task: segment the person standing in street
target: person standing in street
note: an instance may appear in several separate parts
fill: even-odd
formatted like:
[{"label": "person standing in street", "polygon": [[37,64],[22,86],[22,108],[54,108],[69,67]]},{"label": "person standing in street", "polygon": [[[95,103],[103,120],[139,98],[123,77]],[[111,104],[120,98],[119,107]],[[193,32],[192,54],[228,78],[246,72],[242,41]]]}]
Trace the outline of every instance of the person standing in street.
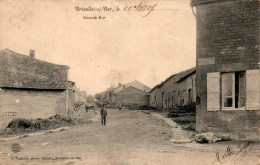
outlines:
[{"label": "person standing in street", "polygon": [[104,106],[105,105],[103,105],[100,112],[101,116],[101,121],[102,125],[104,125],[105,127],[106,123],[107,111],[106,110]]},{"label": "person standing in street", "polygon": [[89,105],[85,104],[85,109],[87,113],[88,111],[88,106]]}]

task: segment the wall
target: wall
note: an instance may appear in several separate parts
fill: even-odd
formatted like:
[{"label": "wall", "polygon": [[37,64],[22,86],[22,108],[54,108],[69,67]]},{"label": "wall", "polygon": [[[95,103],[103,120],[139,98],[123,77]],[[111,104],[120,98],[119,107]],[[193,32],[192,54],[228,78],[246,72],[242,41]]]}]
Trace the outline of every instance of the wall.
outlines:
[{"label": "wall", "polygon": [[147,95],[147,93],[138,89],[137,89],[133,87],[129,87],[115,94],[115,105],[116,107],[120,105],[120,104],[125,105],[135,105],[135,104],[139,106],[146,105],[148,104]]},{"label": "wall", "polygon": [[[174,107],[176,105],[187,105],[188,103],[188,90],[191,89],[192,91],[192,102],[195,102],[196,97],[195,82],[196,74],[194,73],[184,78],[179,80],[179,79],[178,75],[174,76],[169,79],[161,86],[156,88],[151,92],[149,93],[150,95],[150,105],[156,107],[164,109],[170,109]],[[181,103],[181,100],[183,100],[183,103]],[[163,95],[162,97],[162,93],[164,93]]]},{"label": "wall", "polygon": [[75,102],[86,102],[86,96],[82,91],[76,90],[74,94],[75,96]]},{"label": "wall", "polygon": [[212,131],[218,133],[229,132],[234,139],[260,139],[260,111],[223,111],[211,112],[207,111],[207,72],[243,71],[242,70],[258,69],[259,56],[259,1],[238,0],[240,1],[226,0],[228,1],[220,1],[200,4],[196,6],[197,32],[197,69],[197,81],[196,83],[197,91],[200,101],[196,108],[197,116],[196,130],[200,132]]},{"label": "wall", "polygon": [[[73,107],[74,109],[74,103],[76,103],[75,96],[75,91],[71,89],[67,89],[66,91],[62,93],[62,97],[60,97],[64,99],[64,100],[60,102],[62,103],[67,102],[66,107],[66,115],[72,115],[72,114],[74,110]],[[59,112],[59,114],[62,114],[62,112]],[[64,111],[63,108],[62,111]],[[56,111],[57,113],[57,110]]]},{"label": "wall", "polygon": [[160,107],[158,108],[162,107],[162,100],[161,96],[162,98],[161,93],[162,93],[160,89],[161,88],[155,88],[152,92],[148,93],[150,94],[149,103],[151,106],[156,107]]},{"label": "wall", "polygon": [[66,94],[65,90],[46,91],[28,90],[10,89],[6,89],[0,88],[0,113],[1,117],[0,128],[5,127],[12,119],[17,118],[33,119],[42,118],[47,118],[56,114],[66,115]]},{"label": "wall", "polygon": [[[176,95],[175,97],[177,102],[175,103],[178,105],[185,105],[189,104],[193,102],[195,102],[196,98],[196,91],[195,84],[196,74],[194,73],[186,78],[181,80],[177,83],[176,90]],[[189,88],[191,91],[191,102],[189,102],[189,98],[188,94],[189,92]],[[179,96],[178,94],[179,92]]]}]

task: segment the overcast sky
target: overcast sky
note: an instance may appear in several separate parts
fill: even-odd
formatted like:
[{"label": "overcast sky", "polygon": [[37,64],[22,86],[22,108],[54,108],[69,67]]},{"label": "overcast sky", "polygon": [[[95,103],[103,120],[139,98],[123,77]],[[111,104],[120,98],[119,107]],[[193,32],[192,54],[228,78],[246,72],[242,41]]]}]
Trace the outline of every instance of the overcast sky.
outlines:
[{"label": "overcast sky", "polygon": [[[142,0],[142,4],[157,5],[152,12],[146,17],[141,17],[142,13],[134,11],[127,12],[123,11],[119,12],[76,12],[74,7],[101,7],[104,5],[111,7],[119,6],[122,10],[125,6],[137,5],[141,2],[136,1],[126,0],[91,1],[87,0],[83,1],[73,0],[72,1],[58,0],[54,2],[45,0],[21,1],[1,0],[0,5],[0,49],[7,48],[19,53],[28,54],[30,49],[36,50],[36,58],[49,62],[70,66],[69,75],[69,79],[75,82],[81,90],[86,90],[88,94],[94,94],[103,91],[114,83],[126,83],[135,80],[142,82],[151,88],[173,74],[195,66],[196,52],[196,20],[189,5],[190,0]],[[85,20],[82,16],[106,16],[105,20]]]}]

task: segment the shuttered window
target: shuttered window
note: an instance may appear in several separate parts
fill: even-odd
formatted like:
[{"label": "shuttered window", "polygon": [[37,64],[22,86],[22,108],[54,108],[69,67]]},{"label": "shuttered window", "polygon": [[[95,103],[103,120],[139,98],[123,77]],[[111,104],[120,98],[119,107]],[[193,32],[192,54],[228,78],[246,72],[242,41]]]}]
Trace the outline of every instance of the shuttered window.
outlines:
[{"label": "shuttered window", "polygon": [[[245,71],[239,72],[221,73],[217,72],[207,74],[207,111],[217,111],[221,109],[224,110],[260,110],[260,70],[249,70]],[[221,102],[219,101],[221,97]],[[220,88],[221,85],[221,90]],[[221,96],[220,94],[221,91]]]},{"label": "shuttered window", "polygon": [[245,110],[245,102],[246,98],[245,93],[245,72],[243,71],[241,72],[236,72],[226,73],[222,73],[221,76],[222,82],[221,80],[222,86],[222,109],[225,110],[239,110],[237,109]]},{"label": "shuttered window", "polygon": [[260,110],[260,76],[260,70],[247,70],[246,73],[246,110]]},{"label": "shuttered window", "polygon": [[215,72],[211,73],[207,73],[207,110],[210,111],[219,111],[220,109],[220,73],[218,72]]}]

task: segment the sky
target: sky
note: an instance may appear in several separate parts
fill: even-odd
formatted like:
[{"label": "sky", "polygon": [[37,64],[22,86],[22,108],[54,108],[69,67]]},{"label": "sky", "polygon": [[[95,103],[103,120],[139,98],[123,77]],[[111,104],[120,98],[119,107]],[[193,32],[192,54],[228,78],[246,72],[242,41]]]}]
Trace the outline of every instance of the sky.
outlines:
[{"label": "sky", "polygon": [[[163,81],[171,75],[195,66],[196,60],[196,20],[189,5],[190,0],[94,0],[59,0],[55,1],[43,0],[27,0],[23,1],[5,0],[0,0],[0,49],[7,48],[22,54],[28,55],[30,49],[35,50],[35,58],[57,64],[66,65],[70,67],[69,74],[69,80],[76,82],[76,86],[90,94],[104,91],[113,84],[121,83],[125,83],[136,80],[152,88]],[[106,6],[114,9],[118,6],[121,10],[117,12],[105,11],[76,11],[74,7],[93,7],[98,8]],[[137,6],[141,3],[143,5],[155,6],[153,10],[145,17],[147,11],[139,12],[133,9],[129,11],[124,11],[124,7]],[[84,16],[89,17],[99,16],[106,17],[105,19],[83,19]]]}]

